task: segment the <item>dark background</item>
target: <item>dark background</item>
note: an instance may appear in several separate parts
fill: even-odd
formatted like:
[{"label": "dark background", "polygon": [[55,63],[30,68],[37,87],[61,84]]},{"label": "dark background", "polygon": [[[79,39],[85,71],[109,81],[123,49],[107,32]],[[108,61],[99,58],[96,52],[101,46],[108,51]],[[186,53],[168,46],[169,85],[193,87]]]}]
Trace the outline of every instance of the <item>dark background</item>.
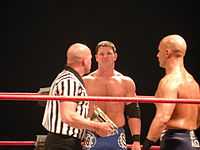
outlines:
[{"label": "dark background", "polygon": [[[110,1],[79,1],[57,0],[9,0],[1,2],[0,29],[1,46],[0,55],[0,92],[37,92],[40,87],[49,86],[52,81],[55,77],[63,68],[65,61],[65,50],[71,43],[80,42],[87,44],[93,50],[98,42],[102,40],[109,40],[115,43],[118,50],[119,57],[115,68],[122,73],[133,78],[136,84],[138,95],[154,95],[159,79],[162,77],[164,72],[159,67],[156,57],[158,43],[163,36],[176,33],[184,37],[188,45],[188,50],[185,59],[185,66],[199,83],[200,78],[198,57],[200,48],[199,43],[199,8],[195,1],[174,0],[164,1],[156,0],[150,1],[146,0]],[[0,140],[35,140],[35,136],[39,134],[46,134],[41,125],[44,107],[42,107],[36,102],[10,101],[2,101],[0,105],[0,116],[1,120],[0,127]],[[155,109],[153,104],[141,104],[142,114],[142,140],[146,134]],[[96,68],[96,64],[93,59],[92,71]]]}]

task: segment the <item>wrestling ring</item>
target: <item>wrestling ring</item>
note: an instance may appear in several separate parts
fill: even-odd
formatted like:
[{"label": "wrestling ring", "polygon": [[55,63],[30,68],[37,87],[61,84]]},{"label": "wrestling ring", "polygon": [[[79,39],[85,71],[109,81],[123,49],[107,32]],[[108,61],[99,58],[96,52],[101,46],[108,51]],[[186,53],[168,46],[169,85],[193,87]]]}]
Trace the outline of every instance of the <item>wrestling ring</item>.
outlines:
[{"label": "wrestling ring", "polygon": [[[92,101],[102,101],[111,102],[115,101],[116,102],[124,101],[129,102],[148,103],[181,103],[196,104],[200,104],[200,100],[198,99],[175,99],[159,98],[159,99],[152,96],[147,96],[127,97],[97,97],[91,96],[85,97],[75,96],[71,97],[57,96],[51,96],[38,93],[28,93],[10,92],[0,92],[0,100],[3,101],[38,101],[57,100],[64,101],[68,100],[73,101],[85,101],[83,100]],[[42,150],[41,145],[44,145],[44,140],[46,135],[38,135],[36,141],[0,141],[0,148],[4,146],[11,147],[20,147],[27,146],[34,147],[35,150]],[[158,146],[153,146],[152,145],[151,150],[160,150],[160,147]],[[132,145],[128,144],[127,144],[127,148],[130,149]]]}]

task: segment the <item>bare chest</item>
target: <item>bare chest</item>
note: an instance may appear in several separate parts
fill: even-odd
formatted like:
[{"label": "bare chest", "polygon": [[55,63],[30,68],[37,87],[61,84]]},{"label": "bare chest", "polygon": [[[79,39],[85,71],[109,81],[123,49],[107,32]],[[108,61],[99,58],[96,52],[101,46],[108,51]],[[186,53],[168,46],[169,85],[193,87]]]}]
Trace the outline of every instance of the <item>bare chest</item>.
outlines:
[{"label": "bare chest", "polygon": [[88,94],[92,96],[114,96],[119,97],[126,96],[126,88],[122,81],[115,80],[109,79],[111,80],[97,80],[90,84],[90,86],[88,88]]},{"label": "bare chest", "polygon": [[[96,79],[89,83],[89,85],[87,89],[88,95],[93,96],[100,96],[119,97],[125,97],[127,94],[127,89],[125,85],[122,80],[110,79],[109,80],[103,79]],[[123,118],[124,108],[124,103],[122,102],[115,102],[114,99],[113,98],[113,102],[96,102],[94,103],[103,110],[115,123],[119,121],[120,122],[122,121],[118,118]],[[121,126],[121,123],[120,124]]]}]

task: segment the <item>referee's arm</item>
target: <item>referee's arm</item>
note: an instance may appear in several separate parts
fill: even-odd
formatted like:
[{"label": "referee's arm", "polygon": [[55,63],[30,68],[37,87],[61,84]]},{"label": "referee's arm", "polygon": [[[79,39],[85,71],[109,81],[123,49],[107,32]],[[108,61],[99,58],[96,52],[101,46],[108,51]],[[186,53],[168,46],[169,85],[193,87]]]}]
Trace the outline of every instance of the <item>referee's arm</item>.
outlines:
[{"label": "referee's arm", "polygon": [[113,130],[111,125],[107,123],[103,123],[92,121],[81,116],[76,112],[76,107],[77,103],[71,102],[61,102],[60,108],[61,110],[61,117],[62,121],[68,124],[73,127],[83,129],[88,129],[93,132],[99,135],[100,136],[105,136],[109,135],[113,133]]}]

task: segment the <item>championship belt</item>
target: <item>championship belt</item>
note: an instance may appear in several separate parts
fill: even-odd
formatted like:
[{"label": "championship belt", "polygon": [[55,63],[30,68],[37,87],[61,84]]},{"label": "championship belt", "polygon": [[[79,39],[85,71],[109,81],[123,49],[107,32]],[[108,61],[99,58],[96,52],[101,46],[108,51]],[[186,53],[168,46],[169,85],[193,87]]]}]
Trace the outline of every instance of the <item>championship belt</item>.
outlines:
[{"label": "championship belt", "polygon": [[106,122],[110,124],[111,124],[112,128],[116,130],[118,128],[116,124],[102,111],[99,107],[95,106],[94,112],[92,117],[91,120],[99,122]]}]

